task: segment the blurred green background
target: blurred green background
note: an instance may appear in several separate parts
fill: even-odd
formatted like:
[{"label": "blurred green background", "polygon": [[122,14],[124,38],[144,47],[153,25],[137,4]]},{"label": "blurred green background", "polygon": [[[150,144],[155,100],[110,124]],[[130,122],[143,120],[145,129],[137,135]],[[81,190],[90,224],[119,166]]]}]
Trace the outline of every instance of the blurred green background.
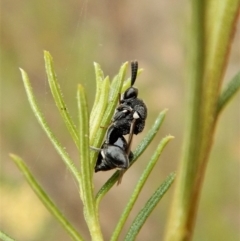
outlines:
[{"label": "blurred green background", "polygon": [[[105,239],[109,240],[110,235],[141,173],[160,139],[170,133],[176,138],[168,145],[140,197],[130,217],[130,222],[156,188],[170,172],[175,171],[180,157],[184,126],[184,119],[188,105],[186,101],[186,57],[189,50],[187,42],[190,11],[189,1],[180,0],[176,1],[125,1],[79,1],[75,0],[63,1],[38,1],[34,0],[18,1],[1,1],[1,152],[0,221],[1,229],[18,240],[30,241],[51,240],[71,240],[62,228],[50,215],[27,184],[18,170],[7,154],[11,152],[21,156],[42,185],[63,212],[89,241],[89,235],[82,214],[82,206],[78,193],[77,186],[38,124],[29,106],[18,67],[22,68],[28,73],[40,105],[52,129],[77,163],[78,157],[75,147],[55,107],[47,83],[43,58],[43,50],[48,50],[52,54],[58,78],[71,114],[75,120],[77,116],[76,107],[76,88],[78,83],[82,83],[86,89],[90,108],[92,104],[95,92],[93,61],[100,63],[106,75],[114,76],[123,62],[136,59],[144,71],[138,79],[136,85],[139,89],[139,95],[148,104],[149,114],[146,127],[143,133],[134,138],[133,149],[138,144],[153,123],[158,113],[165,108],[169,109],[166,119],[155,140],[136,164],[125,175],[121,185],[112,189],[103,200],[100,207],[100,217]],[[223,113],[217,127],[213,149],[206,174],[196,225],[194,241],[207,240],[223,240],[234,241],[239,239],[240,215],[239,211],[240,195],[240,167],[240,99],[239,94]],[[172,187],[152,214],[136,240],[162,240],[168,210],[173,188]],[[240,68],[240,27],[238,22],[237,29],[224,82],[224,85]],[[112,171],[94,175],[96,191],[112,175]]]}]

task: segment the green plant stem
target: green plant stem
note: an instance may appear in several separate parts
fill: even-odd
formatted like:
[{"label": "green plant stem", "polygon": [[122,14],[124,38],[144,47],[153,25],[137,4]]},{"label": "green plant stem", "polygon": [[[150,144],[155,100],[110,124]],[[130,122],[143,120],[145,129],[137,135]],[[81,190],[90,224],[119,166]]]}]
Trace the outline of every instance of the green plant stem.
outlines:
[{"label": "green plant stem", "polygon": [[38,183],[33,176],[30,171],[25,164],[23,160],[19,157],[13,154],[10,154],[10,156],[24,176],[27,181],[33,190],[45,206],[51,213],[59,222],[68,233],[69,233],[73,240],[79,241],[83,241],[83,239],[80,235],[76,230],[64,216],[57,207],[54,203],[49,197],[43,189]]},{"label": "green plant stem", "polygon": [[205,172],[213,141],[217,117],[217,107],[219,96],[219,92],[226,67],[231,43],[236,23],[240,0],[215,1],[211,1],[192,0],[192,17],[191,21],[193,30],[191,33],[191,61],[188,72],[192,73],[188,77],[190,85],[188,92],[190,96],[190,106],[183,151],[178,173],[172,205],[165,236],[165,241],[187,241],[192,239],[198,205]]},{"label": "green plant stem", "polygon": [[125,209],[122,214],[118,223],[112,235],[111,240],[111,241],[115,241],[118,240],[121,231],[133,207],[140,193],[150,174],[158,160],[164,148],[167,144],[174,137],[170,136],[166,136],[168,137],[163,138],[161,142],[159,144],[154,154],[151,159],[140,178],[137,184],[129,201]]},{"label": "green plant stem", "polygon": [[37,119],[40,125],[45,132],[55,148],[61,157],[65,164],[69,169],[77,181],[79,184],[80,182],[80,178],[79,173],[75,166],[73,162],[64,148],[60,143],[55,136],[51,131],[39,107],[36,100],[34,95],[32,89],[27,73],[24,70],[20,69],[25,89],[27,94],[28,100],[35,116]]},{"label": "green plant stem", "polygon": [[79,115],[79,137],[80,145],[79,143],[80,151],[80,160],[81,184],[80,188],[81,192],[80,191],[81,196],[84,206],[84,215],[93,241],[94,240],[99,241],[103,240],[98,217],[96,210],[95,200],[93,190],[92,170],[90,161],[89,150],[89,122],[88,109],[86,97],[85,92],[82,86],[78,84],[78,91],[77,95]]}]

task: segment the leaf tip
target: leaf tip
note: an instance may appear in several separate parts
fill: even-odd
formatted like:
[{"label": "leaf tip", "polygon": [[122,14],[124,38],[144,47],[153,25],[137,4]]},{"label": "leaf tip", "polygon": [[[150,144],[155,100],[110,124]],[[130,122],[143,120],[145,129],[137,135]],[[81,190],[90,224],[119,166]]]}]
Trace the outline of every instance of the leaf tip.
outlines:
[{"label": "leaf tip", "polygon": [[19,68],[23,81],[25,77],[26,78],[27,77],[27,73],[21,68]]},{"label": "leaf tip", "polygon": [[169,139],[175,139],[175,137],[169,134],[170,135],[165,136]]},{"label": "leaf tip", "polygon": [[77,87],[81,89],[83,88],[82,84],[78,84]]},{"label": "leaf tip", "polygon": [[16,163],[19,163],[21,159],[20,158],[20,157],[12,153],[9,153],[9,157]]},{"label": "leaf tip", "polygon": [[49,51],[44,50],[44,54],[45,62],[48,60],[53,61],[53,59]]},{"label": "leaf tip", "polygon": [[129,62],[127,61],[123,63],[122,66],[123,67],[127,68],[126,67],[128,66]]},{"label": "leaf tip", "polygon": [[16,155],[12,153],[9,153],[9,156],[12,158],[16,157]]},{"label": "leaf tip", "polygon": [[85,90],[82,84],[78,84],[77,87],[78,92],[80,95],[85,94]]}]

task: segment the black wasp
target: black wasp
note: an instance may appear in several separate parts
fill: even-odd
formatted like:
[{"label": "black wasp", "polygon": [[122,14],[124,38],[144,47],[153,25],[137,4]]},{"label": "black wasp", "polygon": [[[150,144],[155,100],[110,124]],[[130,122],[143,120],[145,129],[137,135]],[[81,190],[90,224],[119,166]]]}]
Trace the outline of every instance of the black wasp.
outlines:
[{"label": "black wasp", "polygon": [[[133,61],[131,64],[131,85],[123,94],[120,100],[119,99],[119,104],[112,119],[112,123],[109,127],[107,131],[106,137],[101,149],[93,148],[94,149],[100,151],[95,167],[95,172],[101,171],[105,171],[117,168],[122,170],[126,170],[129,166],[129,161],[134,157],[130,149],[132,140],[133,134],[137,135],[139,133],[143,131],[145,125],[145,121],[147,117],[147,108],[145,104],[142,100],[138,98],[138,89],[133,86],[137,77],[138,65],[138,61]],[[129,134],[128,143],[123,136]]]},{"label": "black wasp", "polygon": [[106,138],[100,150],[97,161],[95,167],[95,172],[101,171],[105,171],[117,168],[120,169],[127,169],[129,165],[129,159],[131,160],[133,157],[133,153],[130,151],[128,155],[128,144],[126,140],[123,136],[119,136],[116,141],[112,142],[111,143],[112,136],[114,133],[114,127],[112,124],[108,129],[106,136]]}]

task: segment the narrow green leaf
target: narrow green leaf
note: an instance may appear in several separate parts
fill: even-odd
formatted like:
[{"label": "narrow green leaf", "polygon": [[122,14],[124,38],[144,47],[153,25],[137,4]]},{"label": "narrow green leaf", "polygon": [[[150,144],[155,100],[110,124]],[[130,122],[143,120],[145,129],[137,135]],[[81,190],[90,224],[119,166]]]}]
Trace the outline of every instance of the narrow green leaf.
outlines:
[{"label": "narrow green leaf", "polygon": [[[102,129],[102,133],[104,130],[103,128],[107,129],[106,128],[101,126],[101,123],[107,107],[108,103],[108,98],[110,85],[110,81],[108,76],[107,76],[104,81],[101,88],[102,88],[101,91],[102,94],[99,99],[99,102],[96,108],[96,114],[94,118],[95,119],[89,122],[92,123],[90,127],[90,146],[98,146],[99,144],[99,138],[102,140],[101,136],[102,135],[96,134],[100,132],[98,131]],[[91,152],[90,153],[90,160],[92,168],[94,167],[95,163],[96,157],[98,154],[97,152],[93,151]]]},{"label": "narrow green leaf", "polygon": [[19,157],[13,154],[10,154],[10,156],[24,176],[27,181],[33,190],[41,201],[54,217],[58,220],[65,230],[69,233],[73,240],[81,241],[83,239],[80,235],[76,230],[64,216],[57,207],[54,203],[49,197],[40,185],[35,179],[26,165],[23,160]]},{"label": "narrow green leaf", "polygon": [[137,236],[140,230],[151,213],[165,194],[172,184],[175,178],[175,173],[171,173],[166,179],[158,188],[150,198],[145,205],[138,214],[131,225],[127,234],[125,238],[125,241],[131,241],[136,240],[136,236]]},{"label": "narrow green leaf", "polygon": [[90,126],[93,126],[92,121],[94,121],[96,116],[97,116],[98,109],[97,107],[99,104],[99,100],[102,94],[104,94],[102,90],[102,86],[104,79],[104,75],[100,65],[98,63],[94,62],[95,75],[96,83],[96,92],[94,102],[91,113],[90,118]]},{"label": "narrow green leaf", "polygon": [[85,93],[84,88],[80,85],[78,85],[78,90],[77,95],[78,105],[79,127],[79,137],[80,145],[79,143],[80,151],[80,160],[81,186],[81,190],[80,194],[84,205],[84,215],[93,241],[94,240],[103,240],[97,213],[96,210],[94,195],[93,190],[92,173],[93,171],[91,167],[89,155],[89,118],[87,102]]},{"label": "narrow green leaf", "polygon": [[90,119],[93,118],[93,120],[90,120],[90,127],[91,127],[90,132],[90,143],[93,147],[95,145],[94,141],[96,140],[96,133],[100,127],[102,119],[105,114],[105,112],[108,102],[109,91],[110,85],[110,81],[108,75],[103,81],[102,85],[101,86],[101,94],[99,98],[98,103],[96,106],[96,113],[94,117],[91,115]]},{"label": "narrow green leaf", "polygon": [[[115,92],[117,85],[118,87],[119,80],[119,76],[117,73],[116,77],[115,75],[111,82],[110,90],[109,95],[109,101],[115,99],[116,95],[115,97],[116,92],[116,90]],[[122,93],[121,92],[121,89],[120,88],[118,94]],[[123,82],[122,85],[123,87]]]},{"label": "narrow green leaf", "polygon": [[80,180],[79,173],[75,166],[73,162],[64,148],[56,138],[54,135],[51,131],[39,107],[37,103],[34,95],[32,89],[27,73],[24,70],[20,69],[21,72],[24,85],[31,108],[40,125],[45,132],[55,148],[61,157],[65,164],[69,169],[79,184]]},{"label": "narrow green leaf", "polygon": [[45,51],[44,50],[45,67],[51,92],[57,107],[65,123],[67,128],[73,139],[78,148],[79,141],[78,140],[77,130],[75,125],[70,115],[69,114],[68,109],[65,102],[64,103],[63,95],[58,82],[56,74],[54,70],[52,57],[49,52]]},{"label": "narrow green leaf", "polygon": [[14,241],[16,240],[10,237],[6,234],[4,232],[0,231],[0,240],[5,241]]},{"label": "narrow green leaf", "polygon": [[121,231],[138,197],[142,189],[150,174],[158,160],[164,148],[168,142],[172,139],[173,139],[173,136],[168,136],[164,138],[163,138],[161,142],[159,144],[157,148],[150,161],[145,169],[138,182],[128,203],[120,218],[120,219],[112,235],[111,240],[111,241],[115,241],[118,240]]},{"label": "narrow green leaf", "polygon": [[[81,186],[83,193],[81,198],[86,197],[87,199],[91,199],[92,186],[91,183],[91,176],[90,174],[92,170],[90,169],[89,152],[89,122],[88,109],[86,97],[84,89],[81,85],[78,85],[78,90],[77,95],[78,105],[79,127],[79,133],[80,161]],[[87,200],[83,200],[84,204]]]},{"label": "narrow green leaf", "polygon": [[114,85],[112,84],[111,83],[109,97],[109,102],[101,124],[102,126],[106,126],[109,124],[119,100],[119,94],[121,91],[121,90],[125,77],[128,64],[128,62],[125,62],[120,68],[119,72],[117,76],[117,81],[115,82],[114,80]]},{"label": "narrow green leaf", "polygon": [[220,96],[218,101],[217,114],[219,114],[223,109],[226,105],[231,99],[240,89],[240,72],[238,72],[228,84],[223,91]]},{"label": "narrow green leaf", "polygon": [[[134,157],[130,164],[130,166],[135,162],[148,146],[151,142],[155,136],[164,120],[166,115],[167,109],[165,109],[159,114],[155,122],[145,137],[140,143],[137,147],[133,154],[134,154]],[[96,197],[97,206],[98,206],[101,200],[105,195],[112,187],[117,181],[119,176],[119,171],[116,171],[108,180],[102,187],[97,194]]]}]

